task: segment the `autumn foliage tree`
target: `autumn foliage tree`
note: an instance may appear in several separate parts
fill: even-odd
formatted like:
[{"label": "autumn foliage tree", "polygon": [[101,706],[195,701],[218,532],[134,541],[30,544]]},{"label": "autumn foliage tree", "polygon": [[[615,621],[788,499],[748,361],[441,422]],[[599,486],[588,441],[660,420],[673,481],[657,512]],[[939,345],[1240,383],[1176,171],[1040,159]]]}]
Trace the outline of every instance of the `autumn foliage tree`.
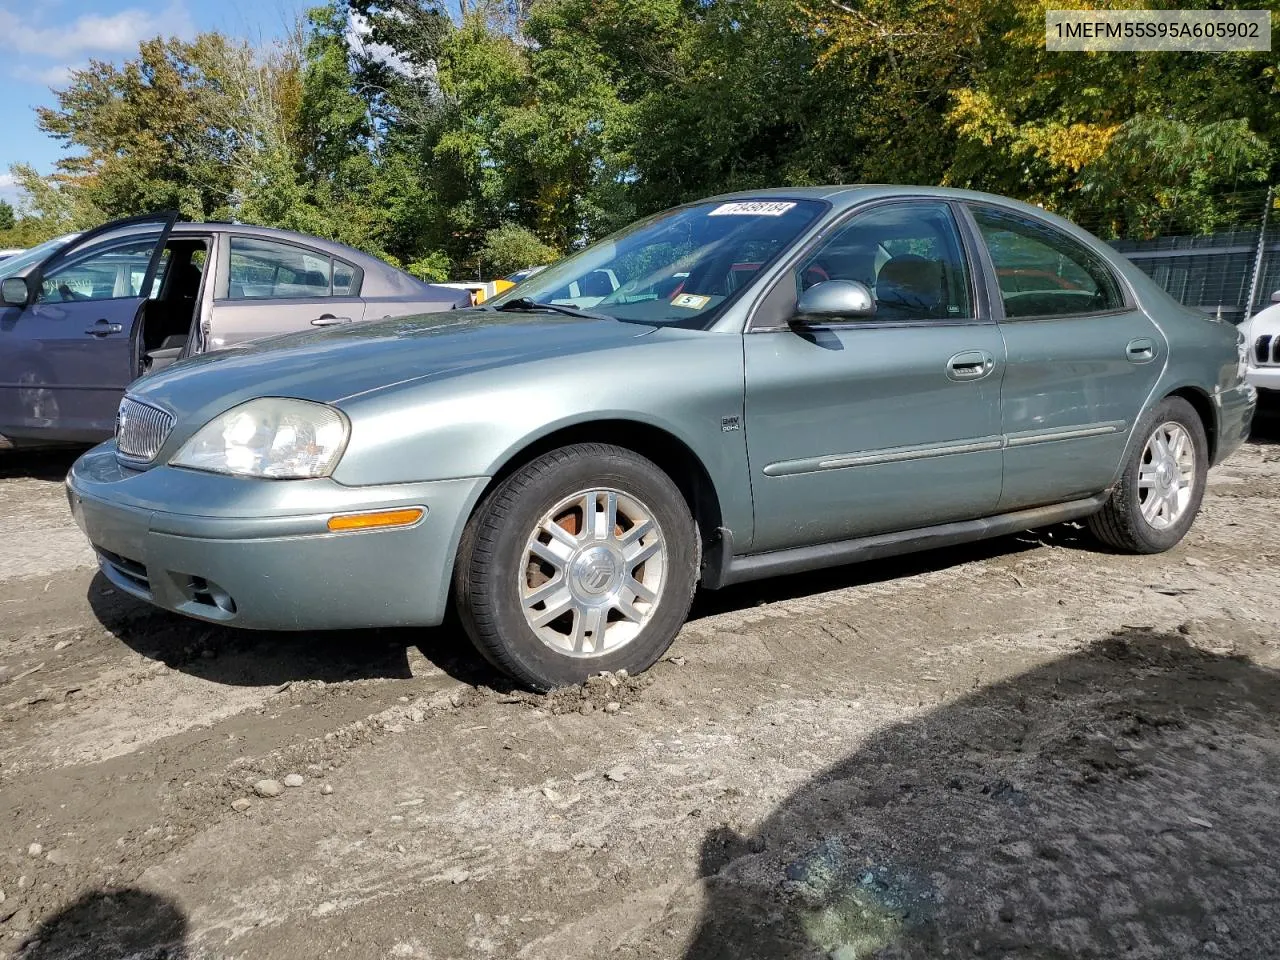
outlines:
[{"label": "autumn foliage tree", "polygon": [[235,217],[334,237],[400,263],[424,278],[443,279],[562,253],[643,215],[692,198],[736,189],[834,182],[938,182],[1014,195],[1078,217],[1108,236],[1218,229],[1243,215],[1241,198],[1280,178],[1280,68],[1275,54],[1051,53],[1045,49],[1045,0],[480,0],[449,8],[431,0],[340,0],[309,12],[292,35],[265,51],[215,32],[189,41],[151,39],[122,66],[93,62],[39,116],[39,125],[69,148],[52,177],[16,170],[25,195],[17,229],[54,231],[159,207],[177,208],[187,217]]}]

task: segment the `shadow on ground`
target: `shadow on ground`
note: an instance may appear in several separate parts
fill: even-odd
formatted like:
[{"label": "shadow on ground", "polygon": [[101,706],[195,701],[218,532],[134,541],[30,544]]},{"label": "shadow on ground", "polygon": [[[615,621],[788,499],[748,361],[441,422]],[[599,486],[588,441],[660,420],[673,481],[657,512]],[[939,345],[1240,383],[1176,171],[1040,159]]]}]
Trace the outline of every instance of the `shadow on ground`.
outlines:
[{"label": "shadow on ground", "polygon": [[[98,621],[124,643],[148,658],[210,681],[234,685],[258,686],[308,680],[335,682],[363,679],[406,679],[412,676],[409,659],[414,648],[433,665],[462,682],[508,691],[512,684],[478,655],[460,627],[290,633],[247,631],[205,623],[156,609],[115,589],[100,573],[91,582],[86,598]],[[1042,545],[1075,546],[1091,542],[1078,527],[1065,525],[988,541],[752,583],[698,594],[690,614],[691,621],[733,610],[916,575],[1030,550]]]},{"label": "shadow on ground", "polygon": [[[1273,957],[1280,934],[1280,740],[1280,675],[1239,656],[1201,650],[1199,643],[1233,642],[1228,637],[1203,638],[1189,625],[1190,636],[1126,630],[1060,660],[888,729],[795,792],[749,837],[722,827],[707,834],[701,856],[707,904],[686,960],[990,957],[1069,958]],[[1236,651],[1265,650],[1264,636],[1237,636]]]},{"label": "shadow on ground", "polygon": [[1275,444],[1280,442],[1280,400],[1264,397],[1260,399],[1252,426],[1250,439],[1255,442]]},{"label": "shadow on ground", "polygon": [[49,960],[82,957],[106,960],[125,958],[132,960],[183,960],[188,956],[186,945],[188,923],[184,910],[169,898],[132,887],[90,891],[40,924],[27,938],[16,956],[24,960]]},{"label": "shadow on ground", "polygon": [[154,608],[118,591],[99,572],[91,582],[86,598],[100,624],[137,653],[173,668],[212,682],[240,686],[270,686],[292,681],[320,680],[329,683],[367,679],[407,679],[413,676],[410,665],[411,650],[417,649],[428,662],[465,683],[507,690],[511,685],[478,655],[460,628],[282,632],[250,631],[206,623]]},{"label": "shadow on ground", "polygon": [[23,450],[0,450],[0,480],[12,478],[29,478],[57,482],[62,482],[74,461],[88,448],[82,445],[73,447],[57,447]]}]

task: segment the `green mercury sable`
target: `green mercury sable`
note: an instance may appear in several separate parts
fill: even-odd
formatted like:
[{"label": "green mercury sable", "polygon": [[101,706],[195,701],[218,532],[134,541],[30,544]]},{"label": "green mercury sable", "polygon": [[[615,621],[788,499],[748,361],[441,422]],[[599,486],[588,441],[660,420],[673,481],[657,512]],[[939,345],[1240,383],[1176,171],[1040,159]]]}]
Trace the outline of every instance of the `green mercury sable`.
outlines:
[{"label": "green mercury sable", "polygon": [[174,612],[243,628],[287,630],[440,625],[451,603],[480,653],[521,682],[539,690],[579,681],[598,670],[644,670],[663,655],[686,618],[694,591],[1082,519],[1107,546],[1146,553],[1169,549],[1185,535],[1200,506],[1208,470],[1243,442],[1256,404],[1237,330],[1178,304],[1123,257],[1075,226],[1036,208],[987,194],[918,187],[844,186],[757,191],[691,203],[646,219],[534,275],[481,308],[326,329],[196,357],[134,383],[120,407],[115,438],[85,454],[68,475],[70,506],[116,588]]}]

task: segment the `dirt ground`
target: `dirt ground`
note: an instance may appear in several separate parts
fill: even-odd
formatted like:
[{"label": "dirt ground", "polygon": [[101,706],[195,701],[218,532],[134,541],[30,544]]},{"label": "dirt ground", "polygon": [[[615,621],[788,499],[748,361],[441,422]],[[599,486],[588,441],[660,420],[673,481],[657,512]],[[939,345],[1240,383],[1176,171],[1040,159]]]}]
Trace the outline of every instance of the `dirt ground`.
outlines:
[{"label": "dirt ground", "polygon": [[[1184,545],[1158,558],[1102,553],[1073,525],[953,550],[747,586],[702,597],[667,659],[642,678],[606,678],[543,698],[512,691],[448,631],[297,635],[237,634],[153,611],[110,590],[67,514],[61,483],[69,455],[0,454],[0,951],[27,958],[646,958],[971,957],[1070,958],[1275,957],[1280,936],[1280,428],[1271,420],[1258,438],[1212,474],[1203,514]],[[291,776],[276,798],[256,795],[254,783]]]}]

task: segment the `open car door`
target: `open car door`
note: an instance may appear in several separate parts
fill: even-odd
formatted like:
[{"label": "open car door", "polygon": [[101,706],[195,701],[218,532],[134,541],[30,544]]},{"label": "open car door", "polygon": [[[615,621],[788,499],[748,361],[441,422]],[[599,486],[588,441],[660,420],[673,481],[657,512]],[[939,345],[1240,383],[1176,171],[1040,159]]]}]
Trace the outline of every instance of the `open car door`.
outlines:
[{"label": "open car door", "polygon": [[96,442],[111,435],[120,396],[138,372],[137,336],[144,305],[159,286],[165,264],[163,253],[177,213],[165,212],[112,222],[86,233],[53,254],[28,275],[28,303],[16,317],[5,322],[5,348],[0,357],[0,433],[15,438]]}]

